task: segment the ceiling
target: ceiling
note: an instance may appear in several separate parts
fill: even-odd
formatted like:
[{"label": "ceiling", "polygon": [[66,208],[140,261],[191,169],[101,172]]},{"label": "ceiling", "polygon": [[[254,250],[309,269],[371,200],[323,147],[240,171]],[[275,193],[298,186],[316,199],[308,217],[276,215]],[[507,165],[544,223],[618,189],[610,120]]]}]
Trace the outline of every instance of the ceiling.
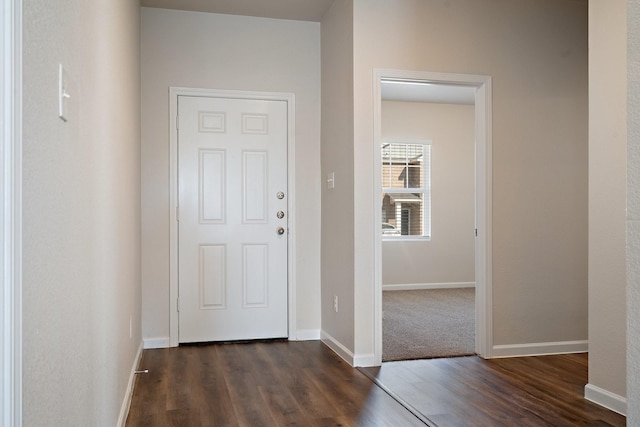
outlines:
[{"label": "ceiling", "polygon": [[325,13],[330,7],[334,0],[141,0],[141,6],[150,7],[181,10],[215,13],[285,19],[320,22]]},{"label": "ceiling", "polygon": [[475,102],[475,94],[476,88],[472,86],[427,83],[414,81],[402,81],[393,80],[389,81],[382,81],[381,88],[382,100],[439,103],[473,105]]},{"label": "ceiling", "polygon": [[[319,22],[335,0],[141,0],[141,6],[148,7],[236,15]],[[473,105],[475,100],[475,87],[436,84],[430,84],[419,82],[394,82],[382,82],[382,99],[387,100],[460,104]]]}]

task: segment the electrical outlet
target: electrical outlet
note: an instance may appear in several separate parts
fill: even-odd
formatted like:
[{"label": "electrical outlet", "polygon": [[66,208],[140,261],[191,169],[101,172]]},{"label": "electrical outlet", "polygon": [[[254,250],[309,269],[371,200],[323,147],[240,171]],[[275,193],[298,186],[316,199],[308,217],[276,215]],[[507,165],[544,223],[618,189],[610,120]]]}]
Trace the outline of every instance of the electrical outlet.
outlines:
[{"label": "electrical outlet", "polygon": [[334,312],[338,313],[338,296],[336,295],[334,295]]}]

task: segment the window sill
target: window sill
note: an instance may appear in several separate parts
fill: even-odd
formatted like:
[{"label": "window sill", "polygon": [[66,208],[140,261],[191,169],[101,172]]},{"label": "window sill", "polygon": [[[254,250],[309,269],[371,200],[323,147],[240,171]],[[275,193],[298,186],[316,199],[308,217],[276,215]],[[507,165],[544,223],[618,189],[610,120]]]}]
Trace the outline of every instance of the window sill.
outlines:
[{"label": "window sill", "polygon": [[429,236],[393,236],[395,237],[389,236],[382,236],[382,241],[385,242],[409,242],[413,241],[422,242],[426,242],[431,241],[431,237]]}]

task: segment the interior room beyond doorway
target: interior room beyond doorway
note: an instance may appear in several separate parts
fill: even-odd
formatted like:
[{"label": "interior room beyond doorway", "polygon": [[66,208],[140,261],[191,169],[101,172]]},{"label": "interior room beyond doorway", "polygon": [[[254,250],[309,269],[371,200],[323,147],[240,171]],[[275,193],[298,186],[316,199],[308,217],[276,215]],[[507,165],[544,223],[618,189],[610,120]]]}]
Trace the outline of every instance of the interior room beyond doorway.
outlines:
[{"label": "interior room beyond doorway", "polygon": [[382,81],[381,129],[382,223],[383,361],[456,356],[475,354],[475,87],[400,81]]}]

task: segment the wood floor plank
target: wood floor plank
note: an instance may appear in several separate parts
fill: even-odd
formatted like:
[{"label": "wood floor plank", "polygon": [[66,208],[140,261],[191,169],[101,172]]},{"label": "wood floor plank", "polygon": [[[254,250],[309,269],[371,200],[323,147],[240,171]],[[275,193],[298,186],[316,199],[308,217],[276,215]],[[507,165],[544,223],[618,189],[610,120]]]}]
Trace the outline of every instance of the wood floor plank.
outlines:
[{"label": "wood floor plank", "polygon": [[271,363],[273,367],[272,375],[277,378],[283,387],[287,389],[308,421],[326,419],[328,414],[338,414],[338,410],[327,397],[325,393],[317,388],[312,380],[312,376],[309,371],[311,366],[316,366],[309,362],[309,358],[297,357],[291,356],[303,356],[294,351],[290,355],[288,350],[293,349],[278,345],[269,345],[261,348],[262,351],[268,351]]},{"label": "wood floor plank", "polygon": [[166,406],[168,411],[175,410],[186,409],[191,407],[190,401],[192,388],[190,386],[190,381],[193,376],[189,369],[188,358],[190,352],[190,348],[186,348],[182,351],[173,351],[169,360],[168,372],[180,372],[182,375],[166,375],[167,391],[167,395]]},{"label": "wood floor plank", "polygon": [[131,404],[128,418],[137,420],[137,426],[149,427],[160,426],[158,427],[171,426],[171,422],[167,416],[166,400],[167,390],[167,385],[166,380],[168,365],[167,352],[150,352],[144,351],[139,365],[153,367],[148,374],[140,374],[135,377],[134,390],[138,390],[136,404]]},{"label": "wood floor plank", "polygon": [[189,346],[167,349],[144,350],[140,369],[149,369],[149,374],[137,376],[127,423],[127,427],[150,426],[156,427],[173,426],[366,426],[420,426],[425,424],[390,396],[397,396],[407,407],[419,410],[434,426],[495,427],[585,426],[618,427],[626,425],[624,417],[585,400],[583,396],[588,372],[588,357],[584,355],[566,355],[492,360],[486,361],[476,357],[391,362],[377,368],[363,369],[385,388],[380,388],[358,370],[352,368],[319,341],[289,342],[283,341]]},{"label": "wood floor plank", "polygon": [[149,374],[137,382],[133,395],[127,426],[296,426],[418,426],[422,423],[360,373],[349,366],[320,342],[276,342],[264,343],[187,346],[169,349],[145,350],[141,367],[149,370]]},{"label": "wood floor plank", "polygon": [[[215,347],[211,346],[201,348],[192,348],[193,356],[188,363],[195,368],[191,370],[192,405],[200,410],[200,422],[202,426],[209,426],[218,425],[233,426],[237,425],[235,414],[224,375],[221,371],[212,368],[219,365],[220,361]],[[210,398],[215,395],[215,399]]]},{"label": "wood floor plank", "polygon": [[[399,397],[441,427],[463,426],[544,426],[561,427],[594,425],[625,426],[625,417],[601,407],[584,399],[584,387],[588,379],[588,356],[584,354],[563,355],[484,360],[477,357],[468,357],[384,363],[380,368],[365,368],[384,386],[395,391]],[[406,382],[412,373],[415,380]]]}]

